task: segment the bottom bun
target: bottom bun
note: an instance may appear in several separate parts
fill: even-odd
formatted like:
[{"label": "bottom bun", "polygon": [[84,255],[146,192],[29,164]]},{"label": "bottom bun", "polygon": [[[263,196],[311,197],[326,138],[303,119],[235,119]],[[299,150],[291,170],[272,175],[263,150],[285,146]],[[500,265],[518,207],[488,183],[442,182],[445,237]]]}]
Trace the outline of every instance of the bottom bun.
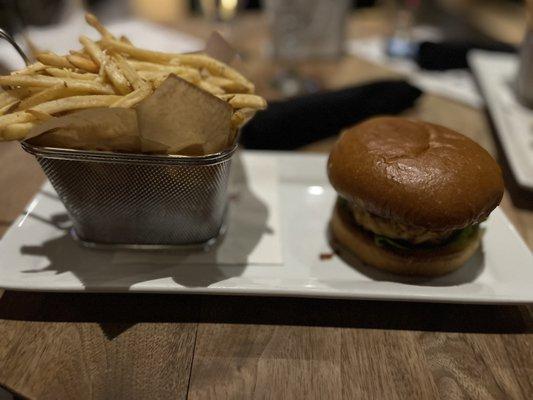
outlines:
[{"label": "bottom bun", "polygon": [[405,275],[428,276],[439,276],[456,270],[474,255],[480,244],[480,236],[479,229],[473,234],[459,247],[453,243],[429,249],[418,249],[397,251],[379,246],[375,244],[373,235],[356,225],[350,213],[337,202],[330,224],[332,245],[336,250],[347,250],[365,264],[394,273]]}]

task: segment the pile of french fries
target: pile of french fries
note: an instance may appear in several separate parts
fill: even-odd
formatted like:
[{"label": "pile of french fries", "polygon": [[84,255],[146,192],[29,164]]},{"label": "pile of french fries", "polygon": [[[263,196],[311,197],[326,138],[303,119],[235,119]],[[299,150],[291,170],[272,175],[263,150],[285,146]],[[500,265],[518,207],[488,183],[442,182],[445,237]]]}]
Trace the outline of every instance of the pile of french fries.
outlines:
[{"label": "pile of french fries", "polygon": [[82,35],[79,40],[83,48],[66,55],[59,55],[52,52],[41,52],[36,55],[37,62],[23,69],[6,76],[0,76],[0,85],[4,90],[0,94],[0,140],[24,140],[35,126],[44,121],[79,110],[100,107],[115,107],[132,108],[147,97],[172,73],[227,102],[233,109],[231,127],[237,129],[249,120],[257,110],[266,108],[266,100],[254,94],[254,85],[235,69],[202,53],[186,54],[177,54],[152,51],[136,47],[125,37],[116,38],[91,14],[86,14],[86,22],[100,33],[100,40],[94,41]]}]

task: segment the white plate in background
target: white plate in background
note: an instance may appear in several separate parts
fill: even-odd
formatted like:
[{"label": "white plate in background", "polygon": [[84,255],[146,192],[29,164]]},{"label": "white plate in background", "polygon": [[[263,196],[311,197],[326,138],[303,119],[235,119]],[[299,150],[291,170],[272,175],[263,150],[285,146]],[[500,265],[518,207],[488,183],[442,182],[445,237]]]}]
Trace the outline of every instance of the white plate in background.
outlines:
[{"label": "white plate in background", "polygon": [[533,190],[533,110],[529,109],[521,104],[516,97],[514,87],[518,65],[518,57],[512,54],[491,52],[475,50],[468,53],[468,60],[482,90],[497,132],[515,178],[519,184]]},{"label": "white plate in background", "polygon": [[[178,253],[174,259],[166,254],[160,261],[156,255],[151,263],[145,257],[126,260],[113,252],[84,249],[74,242],[66,232],[55,226],[64,219],[65,211],[60,201],[49,190],[39,193],[30,204],[28,212],[17,220],[0,243],[0,288],[34,291],[189,293],[288,296],[471,303],[533,303],[533,255],[500,209],[496,209],[488,219],[482,249],[461,269],[443,277],[432,279],[401,278],[366,267],[355,268],[346,264],[336,256],[322,261],[320,254],[331,252],[326,235],[327,225],[336,195],[326,179],[326,156],[286,153],[244,152],[243,156],[247,164],[253,167],[255,159],[271,158],[278,164],[281,231],[277,233],[282,240],[283,264],[244,264],[240,265],[186,264]],[[271,234],[267,226],[263,234]]]},{"label": "white plate in background", "polygon": [[[479,108],[483,106],[483,99],[477,88],[471,72],[464,69],[453,69],[442,71],[432,71],[421,69],[414,60],[405,58],[394,58],[387,55],[386,49],[388,38],[384,36],[372,36],[360,38],[349,39],[346,44],[346,52],[373,63],[390,69],[404,75],[409,82],[426,92],[461,102],[473,107]],[[442,38],[440,32],[433,27],[419,26],[413,29],[413,41],[438,41]]]}]

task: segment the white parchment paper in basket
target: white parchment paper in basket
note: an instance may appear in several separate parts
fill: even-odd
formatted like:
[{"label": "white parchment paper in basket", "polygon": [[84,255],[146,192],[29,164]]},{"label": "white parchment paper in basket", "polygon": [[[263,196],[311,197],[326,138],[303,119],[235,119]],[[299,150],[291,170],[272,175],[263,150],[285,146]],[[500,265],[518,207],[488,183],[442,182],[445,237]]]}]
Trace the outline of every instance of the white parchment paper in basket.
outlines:
[{"label": "white parchment paper in basket", "polygon": [[[170,75],[154,92],[132,109],[108,108],[97,108],[75,112],[61,117],[55,117],[36,127],[29,134],[32,144],[43,146],[89,150],[94,150],[192,155],[205,155],[219,152],[231,146],[236,136],[231,124],[232,108],[227,102],[174,75]],[[208,41],[204,52],[210,56],[238,68],[235,50],[219,35],[214,33]]]},{"label": "white parchment paper in basket", "polygon": [[248,158],[237,153],[233,160],[231,182],[229,190],[230,196],[230,205],[227,223],[228,229],[224,239],[219,246],[208,252],[186,252],[174,254],[166,253],[159,254],[153,253],[143,253],[118,251],[113,258],[113,264],[158,264],[171,266],[193,264],[227,264],[231,265],[260,264],[274,265],[283,263],[281,244],[280,208],[279,201],[277,164],[273,158],[264,158],[260,157]]}]

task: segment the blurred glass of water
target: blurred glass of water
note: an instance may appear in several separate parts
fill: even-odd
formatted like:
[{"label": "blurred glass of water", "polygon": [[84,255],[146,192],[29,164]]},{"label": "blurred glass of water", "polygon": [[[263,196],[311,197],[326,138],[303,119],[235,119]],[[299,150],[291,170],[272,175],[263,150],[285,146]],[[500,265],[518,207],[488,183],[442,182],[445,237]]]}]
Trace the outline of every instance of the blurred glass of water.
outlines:
[{"label": "blurred glass of water", "polygon": [[335,58],[342,54],[344,42],[346,18],[351,0],[263,0],[268,17],[272,39],[273,53],[274,57],[281,60],[301,60],[313,58]]},{"label": "blurred glass of water", "polygon": [[517,95],[520,101],[526,106],[533,109],[533,27],[530,26],[523,41],[520,53],[520,61],[516,85]]},{"label": "blurred glass of water", "polygon": [[241,0],[199,0],[200,8],[205,17],[206,17],[212,21],[221,22],[228,22],[235,18],[237,13],[240,8],[244,8],[244,4],[247,1]]}]

